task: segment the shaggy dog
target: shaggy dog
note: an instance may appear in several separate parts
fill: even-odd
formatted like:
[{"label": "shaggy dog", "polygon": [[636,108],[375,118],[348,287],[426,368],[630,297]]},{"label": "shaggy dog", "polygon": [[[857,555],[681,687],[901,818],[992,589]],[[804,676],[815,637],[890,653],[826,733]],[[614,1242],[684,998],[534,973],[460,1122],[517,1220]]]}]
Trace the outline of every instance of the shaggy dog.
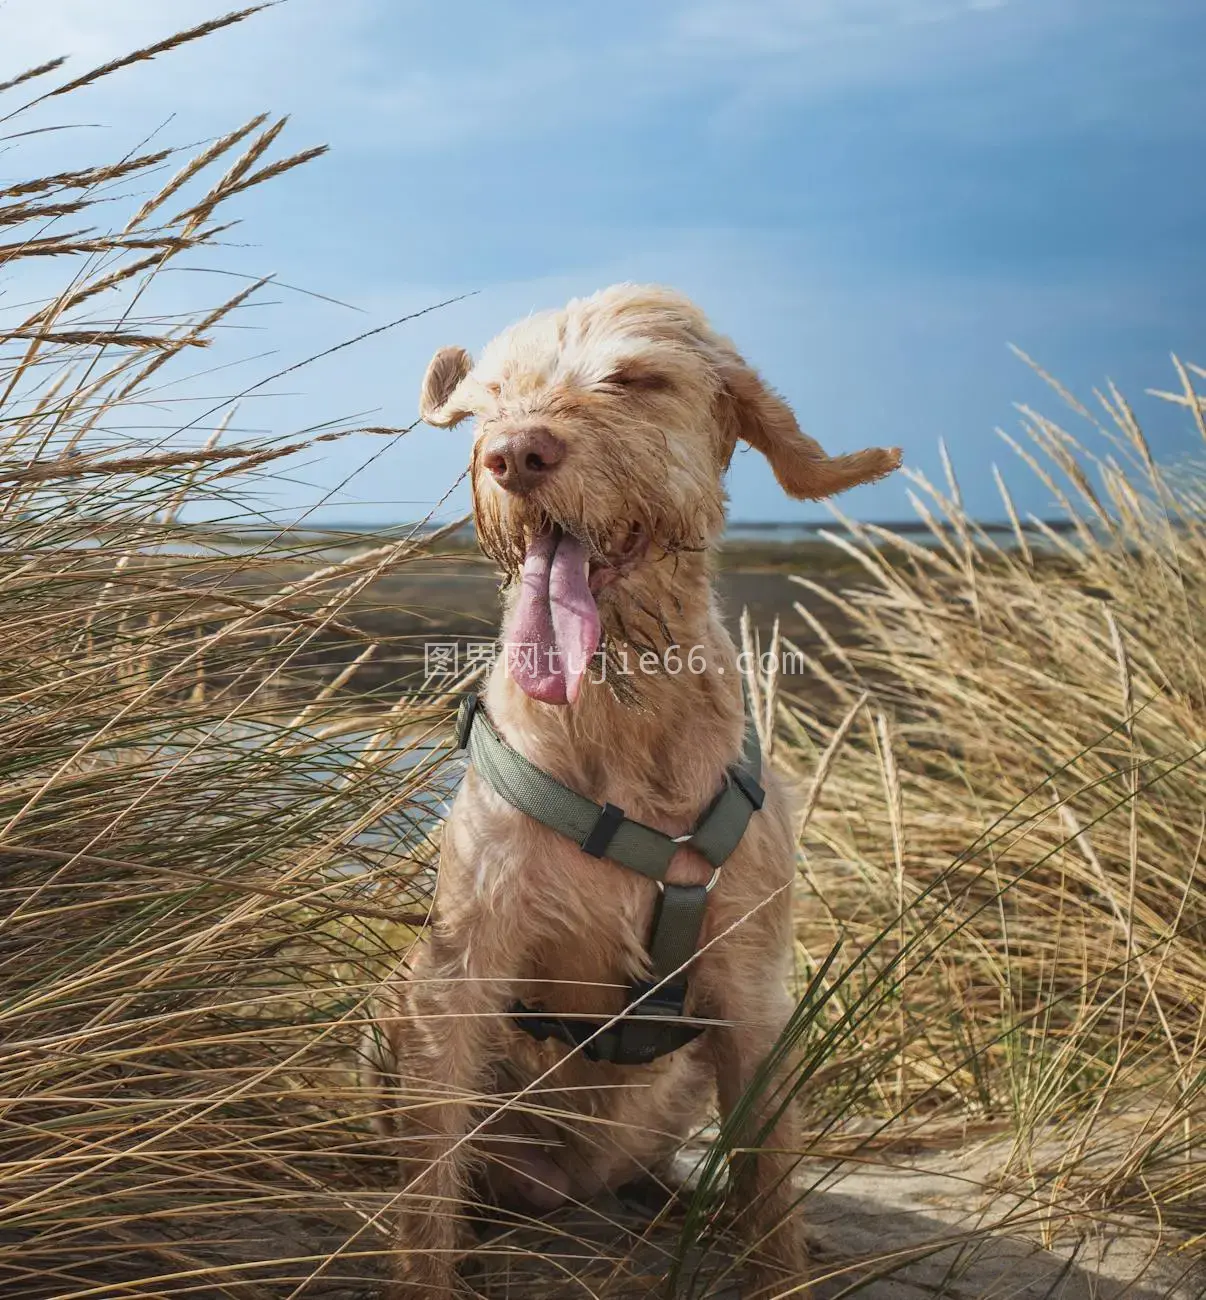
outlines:
[{"label": "shaggy dog", "polygon": [[[898,450],[876,449],[832,458],[801,431],[791,411],[688,299],[662,288],[620,285],[516,324],[489,344],[475,364],[463,348],[443,348],[432,360],[421,388],[421,417],[439,428],[477,417],[470,469],[478,539],[508,578],[502,656],[483,691],[487,715],[506,742],[567,787],[674,837],[692,830],[742,751],[746,717],[736,648],[721,620],[712,588],[712,557],[725,521],[724,475],[739,441],[765,455],[781,487],[793,498],[820,499],[886,475],[900,464]],[[508,1014],[518,1000],[551,1016],[611,1018],[621,1013],[627,984],[648,974],[648,945],[657,885],[517,811],[471,766],[443,830],[434,929],[408,976],[385,986],[378,1014],[376,1084],[388,1090],[403,1175],[393,1300],[444,1300],[454,1294],[465,1207],[483,1163],[487,1195],[543,1212],[655,1172],[717,1100],[723,1116],[731,1113],[791,1016],[793,826],[784,792],[772,771],[764,772],[765,802],[716,879],[690,977],[686,1015],[711,1022],[701,1037],[650,1064],[595,1063],[558,1040],[535,1041]],[[753,1105],[744,1130],[760,1146],[733,1168],[762,1283],[790,1287],[807,1277],[807,1254],[795,1207],[793,1116]],[[668,878],[672,883],[705,884],[713,868],[691,848],[676,851]]]}]

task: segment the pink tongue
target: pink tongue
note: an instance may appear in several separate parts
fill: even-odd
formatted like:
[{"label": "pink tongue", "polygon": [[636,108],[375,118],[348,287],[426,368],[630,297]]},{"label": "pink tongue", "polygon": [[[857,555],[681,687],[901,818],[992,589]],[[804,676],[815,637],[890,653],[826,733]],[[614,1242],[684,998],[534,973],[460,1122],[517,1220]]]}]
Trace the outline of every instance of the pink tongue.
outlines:
[{"label": "pink tongue", "polygon": [[535,537],[527,552],[521,574],[521,592],[513,610],[505,640],[508,672],[528,696],[549,704],[564,704],[576,701],[586,669],[596,650],[601,636],[598,609],[588,587],[584,544],[558,530]]}]

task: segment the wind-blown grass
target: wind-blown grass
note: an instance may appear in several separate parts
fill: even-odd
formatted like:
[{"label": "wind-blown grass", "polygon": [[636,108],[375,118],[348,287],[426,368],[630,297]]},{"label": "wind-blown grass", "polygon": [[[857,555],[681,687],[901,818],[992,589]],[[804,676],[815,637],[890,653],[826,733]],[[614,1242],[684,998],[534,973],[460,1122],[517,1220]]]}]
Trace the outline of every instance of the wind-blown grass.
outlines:
[{"label": "wind-blown grass", "polygon": [[[1159,467],[1128,403],[1113,388],[1099,395],[1101,417],[1072,402],[1101,451],[1033,411],[1024,412],[1025,442],[1007,439],[1076,526],[1068,537],[1048,532],[1036,553],[999,474],[1004,510],[1018,525],[1013,547],[997,547],[965,513],[952,469],[943,490],[917,477],[916,510],[933,524],[934,546],[854,524],[854,541],[832,539],[865,568],[866,583],[839,596],[801,576],[812,595],[839,604],[851,630],[843,645],[830,638],[811,666],[838,702],[833,716],[819,717],[804,699],[778,701],[779,756],[812,783],[801,865],[811,896],[801,910],[800,935],[806,970],[840,946],[811,1035],[829,1035],[826,1088],[803,1093],[818,1126],[817,1150],[867,1155],[909,1138],[929,1144],[1000,1135],[996,1191],[1017,1193],[1031,1231],[1050,1243],[1102,1228],[1119,1235],[1144,1222],[1192,1253],[1203,1230],[1203,993],[1206,989],[1206,920],[1199,877],[1206,830],[1206,501],[1194,474]],[[1175,363],[1180,390],[1158,395],[1185,408],[1205,435],[1199,368]]]},{"label": "wind-blown grass", "polygon": [[[376,578],[421,558],[429,544],[405,536],[320,569],[288,536],[260,528],[256,544],[236,549],[180,518],[199,502],[233,529],[261,519],[239,499],[266,465],[316,441],[310,436],[236,446],[221,440],[232,404],[221,400],[173,438],[138,431],[142,411],[263,283],[164,323],[148,308],[164,270],[214,247],[225,205],[250,186],[276,179],[320,150],[270,157],[282,125],[258,118],[185,159],[161,148],[0,188],[0,266],[11,277],[28,257],[61,261],[64,287],[50,301],[0,314],[0,1099],[0,1295],[265,1294],[272,1277],[302,1279],[326,1259],[325,1238],[298,1225],[361,1223],[389,1179],[354,1094],[352,1048],[363,1026],[365,997],[427,913],[432,812],[444,752],[429,739],[448,711],[441,701],[347,704],[357,669],[380,649],[345,616],[346,606]],[[141,60],[217,28],[208,24],[132,56]],[[8,82],[9,97],[57,70],[51,64]],[[125,59],[49,92],[73,90],[126,65]],[[332,673],[318,649],[342,642],[342,671]],[[122,201],[134,213],[117,233],[104,233]]]}]

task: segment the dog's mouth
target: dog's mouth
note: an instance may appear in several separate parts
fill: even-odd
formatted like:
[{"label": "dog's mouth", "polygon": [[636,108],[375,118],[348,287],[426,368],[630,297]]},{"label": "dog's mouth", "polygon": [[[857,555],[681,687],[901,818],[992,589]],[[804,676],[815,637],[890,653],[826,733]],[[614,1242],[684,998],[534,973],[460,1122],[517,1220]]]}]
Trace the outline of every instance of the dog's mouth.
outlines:
[{"label": "dog's mouth", "polygon": [[589,563],[588,583],[592,594],[597,594],[632,571],[645,556],[649,545],[649,533],[639,520],[633,520],[618,525],[613,531],[606,549],[593,551]]},{"label": "dog's mouth", "polygon": [[638,521],[632,521],[615,528],[606,551],[594,548],[555,523],[535,531],[527,539],[520,577],[520,591],[509,623],[506,648],[510,675],[527,695],[542,702],[562,705],[576,702],[589,664],[598,650],[602,628],[596,597],[608,586],[625,576],[640,561],[648,546],[648,533]]}]

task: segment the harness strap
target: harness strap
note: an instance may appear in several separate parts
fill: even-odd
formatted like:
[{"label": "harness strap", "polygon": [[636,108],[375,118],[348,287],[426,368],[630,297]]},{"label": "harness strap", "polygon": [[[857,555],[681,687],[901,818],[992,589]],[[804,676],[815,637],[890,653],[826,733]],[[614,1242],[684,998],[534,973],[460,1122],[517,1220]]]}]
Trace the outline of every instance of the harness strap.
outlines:
[{"label": "harness strap", "polygon": [[709,887],[700,885],[667,885],[663,886],[654,917],[649,952],[652,972],[659,980],[671,977],[690,961],[696,950],[706,908]]},{"label": "harness strap", "polygon": [[612,804],[600,805],[572,790],[534,764],[500,737],[486,714],[479,697],[473,695],[462,701],[457,727],[458,747],[467,748],[473,766],[502,798],[522,812],[577,843],[592,856],[605,857],[658,882],[663,882],[674,852],[686,845],[696,850],[718,870],[740,842],[753,812],[762,807],[761,752],[756,729],[751,719],[746,727],[741,762],[728,770],[725,785],[688,836],[676,838],[627,817]]},{"label": "harness strap", "polygon": [[[682,1005],[685,998],[685,986],[662,986],[652,993],[654,981],[637,981],[631,989],[623,1018],[616,1023],[600,1028],[605,1021],[544,1015],[517,1001],[510,1010],[518,1027],[540,1042],[552,1037],[569,1046],[579,1049],[588,1060],[619,1065],[646,1064],[687,1044],[703,1033],[707,1025],[684,1022]],[[636,998],[644,998],[636,1005],[632,1004]]]},{"label": "harness strap", "polygon": [[[706,910],[707,897],[723,865],[740,842],[754,812],[762,807],[761,751],[752,717],[747,723],[740,762],[728,769],[724,786],[689,835],[675,838],[628,817],[611,803],[598,804],[557,781],[504,741],[490,722],[478,695],[463,699],[457,721],[457,747],[467,749],[473,766],[494,790],[513,807],[573,841],[591,856],[608,858],[657,882],[661,891],[649,946],[652,980],[637,981],[630,989],[624,1019],[602,1031],[595,1021],[541,1015],[518,1002],[511,1008],[519,1028],[542,1041],[550,1036],[581,1050],[590,1060],[626,1064],[646,1063],[680,1048],[703,1032],[703,1026],[679,1023],[685,1008],[686,976],[669,981],[695,954]],[[696,849],[713,867],[713,878],[707,885],[666,884],[665,877],[672,856],[683,845]]]}]

